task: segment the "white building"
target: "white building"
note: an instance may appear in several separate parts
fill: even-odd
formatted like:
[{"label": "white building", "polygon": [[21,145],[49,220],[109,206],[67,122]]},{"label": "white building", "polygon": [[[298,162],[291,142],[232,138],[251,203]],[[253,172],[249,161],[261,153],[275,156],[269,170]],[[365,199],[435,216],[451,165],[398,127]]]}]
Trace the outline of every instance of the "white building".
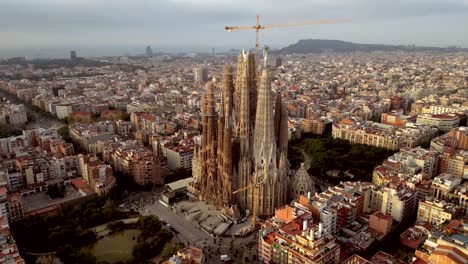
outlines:
[{"label": "white building", "polygon": [[419,115],[418,115],[416,123],[419,124],[437,127],[439,129],[444,132],[448,132],[452,130],[454,128],[458,127],[460,122],[460,118],[457,116],[453,114],[421,114]]},{"label": "white building", "polygon": [[26,123],[27,123],[27,112],[23,104],[18,105],[10,104],[6,104],[8,105],[4,105],[0,112],[0,123],[6,124],[17,125],[22,125]]},{"label": "white building", "polygon": [[66,105],[67,104],[63,105],[57,105],[56,108],[56,112],[57,118],[62,119],[69,116],[73,111],[71,105]]},{"label": "white building", "polygon": [[468,110],[466,107],[462,106],[457,106],[455,105],[451,106],[435,105],[431,105],[429,109],[429,113],[434,114],[441,114],[452,113],[456,113],[464,110]]},{"label": "white building", "polygon": [[168,148],[164,149],[166,150],[166,156],[167,160],[168,168],[172,170],[179,168],[184,168],[188,170],[192,169],[193,147],[189,147],[181,146],[183,147]]},{"label": "white building", "polygon": [[372,191],[372,201],[373,209],[392,216],[394,220],[401,222],[406,219],[416,210],[417,202],[417,192],[413,191],[407,187],[403,187],[396,189],[389,187],[381,187]]}]

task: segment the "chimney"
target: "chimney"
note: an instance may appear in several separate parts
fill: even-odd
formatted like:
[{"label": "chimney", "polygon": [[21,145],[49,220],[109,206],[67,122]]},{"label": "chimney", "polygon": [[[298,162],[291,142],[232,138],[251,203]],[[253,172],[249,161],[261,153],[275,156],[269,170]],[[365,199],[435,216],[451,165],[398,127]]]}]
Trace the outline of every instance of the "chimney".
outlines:
[{"label": "chimney", "polygon": [[303,220],[302,232],[302,236],[306,237],[307,235],[307,227],[308,225],[307,220]]},{"label": "chimney", "polygon": [[309,239],[313,241],[314,241],[314,229],[312,228],[310,228],[310,232],[309,237],[310,235]]}]

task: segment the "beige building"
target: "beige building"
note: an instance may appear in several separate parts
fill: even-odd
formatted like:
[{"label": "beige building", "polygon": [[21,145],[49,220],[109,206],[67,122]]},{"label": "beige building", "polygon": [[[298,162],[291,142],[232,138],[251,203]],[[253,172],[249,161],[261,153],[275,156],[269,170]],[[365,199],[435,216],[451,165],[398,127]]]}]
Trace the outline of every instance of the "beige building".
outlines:
[{"label": "beige building", "polygon": [[57,105],[56,108],[56,114],[57,118],[62,119],[69,116],[73,111],[72,106],[68,104],[65,104],[61,105]]},{"label": "beige building", "polygon": [[443,223],[448,220],[452,220],[456,218],[461,212],[461,208],[453,204],[429,198],[423,201],[419,201],[419,205],[418,209],[417,220],[418,222],[429,223],[433,225],[438,225]]},{"label": "beige building", "polygon": [[468,179],[468,153],[463,152],[455,155],[449,158],[447,162],[447,167],[446,171],[439,171],[442,172],[446,172],[460,178],[467,179]]},{"label": "beige building", "polygon": [[392,216],[394,220],[400,222],[406,219],[416,210],[417,202],[417,193],[414,191],[404,186],[396,188],[388,187],[384,187],[376,188],[372,190],[371,202],[371,208]]},{"label": "beige building", "polygon": [[151,106],[145,103],[131,102],[133,103],[127,104],[126,108],[127,112],[127,113],[140,112],[150,111],[152,108]]},{"label": "beige building", "polygon": [[168,167],[170,170],[174,170],[178,168],[183,168],[188,170],[192,169],[193,147],[187,147],[183,146],[185,147],[180,147],[166,148],[165,151],[167,162]]},{"label": "beige building", "polygon": [[301,123],[301,128],[303,133],[311,133],[321,135],[325,132],[328,123],[329,125],[331,121],[327,121],[320,119],[304,119]]},{"label": "beige building", "polygon": [[23,104],[16,105],[14,104],[5,104],[7,105],[0,106],[0,124],[22,125],[26,123],[27,123],[27,112]]},{"label": "beige building", "polygon": [[390,215],[387,215],[380,212],[375,212],[369,216],[369,226],[370,228],[379,232],[385,235],[389,233],[391,230],[393,219]]},{"label": "beige building", "polygon": [[177,252],[177,254],[171,257],[166,261],[162,263],[164,264],[202,264],[206,263],[205,258],[203,252],[204,251],[195,247],[189,246],[187,247],[182,249]]},{"label": "beige building", "polygon": [[338,138],[346,140],[352,143],[362,144],[396,150],[405,147],[412,148],[427,143],[438,134],[438,129],[434,127],[411,125],[404,127],[399,127],[367,121],[352,119],[342,119],[341,121],[333,124],[332,127],[332,135],[334,139]]},{"label": "beige building", "polygon": [[466,107],[454,106],[435,105],[431,105],[429,108],[429,113],[432,114],[441,114],[452,113],[456,113],[464,110],[468,110]]},{"label": "beige building", "polygon": [[100,195],[104,195],[108,194],[111,189],[116,186],[116,180],[113,175],[113,171],[111,165],[107,165],[96,157],[84,156],[80,154],[78,160],[78,171],[89,186],[96,194]]},{"label": "beige building", "polygon": [[8,196],[8,220],[10,223],[22,220],[24,216],[23,205],[22,200],[19,194],[17,193],[13,193]]},{"label": "beige building", "polygon": [[460,122],[460,118],[457,116],[453,114],[419,114],[415,123],[424,125],[437,127],[439,129],[443,132],[448,132],[452,130],[453,129],[458,127]]},{"label": "beige building", "polygon": [[445,200],[448,198],[449,194],[456,186],[460,185],[461,181],[461,179],[460,178],[453,175],[447,173],[443,173],[434,178],[434,179],[431,186],[431,191],[432,195],[431,196],[437,200]]},{"label": "beige building", "polygon": [[137,184],[141,185],[152,184],[162,184],[163,180],[160,176],[160,166],[159,159],[153,155],[152,151],[143,147],[136,147],[124,145],[112,151],[110,155],[110,162],[116,170],[132,176]]},{"label": "beige building", "polygon": [[267,264],[271,263],[280,264],[337,264],[340,260],[340,247],[333,236],[329,234],[324,234],[322,222],[318,224],[313,224],[312,216],[310,212],[288,206],[277,209],[274,217],[264,223],[260,230],[259,255],[259,262]]}]

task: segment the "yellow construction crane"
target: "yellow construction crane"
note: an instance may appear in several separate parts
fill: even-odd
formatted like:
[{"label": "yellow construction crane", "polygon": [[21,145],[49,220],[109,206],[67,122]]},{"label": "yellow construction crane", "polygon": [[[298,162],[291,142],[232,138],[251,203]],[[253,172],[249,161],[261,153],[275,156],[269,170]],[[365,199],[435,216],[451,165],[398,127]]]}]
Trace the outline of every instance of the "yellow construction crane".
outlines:
[{"label": "yellow construction crane", "polygon": [[257,215],[258,199],[257,195],[259,183],[256,184],[252,184],[248,186],[241,188],[237,190],[233,191],[233,194],[236,194],[240,192],[246,191],[250,189],[252,189],[253,202],[252,213],[252,223],[255,229],[255,227],[257,219]]},{"label": "yellow construction crane", "polygon": [[324,19],[320,20],[310,21],[295,23],[273,24],[269,24],[261,25],[260,22],[260,17],[258,14],[256,17],[256,24],[253,26],[226,26],[225,29],[229,32],[231,32],[235,30],[255,30],[256,34],[256,44],[255,46],[257,53],[259,49],[259,34],[260,30],[263,30],[267,28],[283,27],[298,26],[312,25],[325,24],[332,24],[350,22],[352,21],[348,19]]}]

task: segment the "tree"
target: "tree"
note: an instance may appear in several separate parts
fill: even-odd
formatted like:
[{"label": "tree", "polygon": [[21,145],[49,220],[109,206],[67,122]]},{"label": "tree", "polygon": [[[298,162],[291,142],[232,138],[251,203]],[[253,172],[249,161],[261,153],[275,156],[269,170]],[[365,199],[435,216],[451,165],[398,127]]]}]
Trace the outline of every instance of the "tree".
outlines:
[{"label": "tree", "polygon": [[135,259],[138,263],[145,261],[157,255],[162,251],[165,244],[172,239],[173,235],[169,230],[163,229],[160,222],[158,218],[154,216],[145,216],[141,217],[137,223],[137,227],[142,231],[138,239],[138,243],[134,248],[132,253]]},{"label": "tree", "polygon": [[353,180],[369,181],[372,177],[373,169],[389,156],[395,152],[389,150],[377,147],[358,144],[353,144],[341,139],[334,139],[330,136],[326,137],[306,139],[294,143],[296,147],[301,148],[309,155],[311,159],[309,173],[318,177],[326,177],[325,172],[332,170],[339,170],[342,177],[331,177],[326,179],[333,183],[339,183],[340,180],[350,180],[350,178],[343,177],[345,171],[350,171],[354,176]]},{"label": "tree", "polygon": [[17,136],[22,134],[22,130],[19,128],[15,126],[3,124],[0,124],[0,138],[4,138],[13,136]]},{"label": "tree", "polygon": [[64,126],[60,128],[57,131],[57,132],[63,139],[65,141],[69,143],[72,143],[72,140],[69,133],[69,128],[68,126]]},{"label": "tree", "polygon": [[179,243],[175,245],[173,243],[169,242],[164,246],[164,247],[161,254],[163,259],[167,259],[174,255],[176,255],[178,251],[184,248],[184,245]]},{"label": "tree", "polygon": [[182,167],[180,167],[175,169],[172,172],[164,178],[164,182],[167,183],[168,183],[191,177],[191,172],[186,169]]},{"label": "tree", "polygon": [[68,256],[71,254],[70,247],[75,248],[79,248],[87,246],[95,242],[97,238],[95,232],[89,228],[112,221],[129,217],[127,213],[119,212],[112,208],[106,208],[106,198],[98,197],[84,203],[77,207],[65,206],[55,215],[51,216],[36,216],[11,224],[12,232],[19,247],[24,248],[28,251],[37,252],[42,252],[59,251],[60,254],[64,250],[63,255]]},{"label": "tree", "polygon": [[120,220],[112,222],[107,225],[109,229],[113,232],[117,232],[122,231],[126,228],[126,226],[124,222]]},{"label": "tree", "polygon": [[150,216],[144,216],[139,219],[137,223],[137,225],[142,232],[140,236],[144,239],[155,235],[156,234],[160,231],[162,226],[160,221],[158,217],[156,216],[148,215]]},{"label": "tree", "polygon": [[84,264],[93,264],[97,262],[97,260],[95,256],[87,249],[86,248],[82,248],[78,250],[73,253],[70,257],[73,261],[69,263]]},{"label": "tree", "polygon": [[46,192],[49,197],[53,199],[56,198],[64,198],[65,196],[65,187],[61,185],[57,184],[53,184],[55,185],[49,185],[48,188],[47,192]]}]

